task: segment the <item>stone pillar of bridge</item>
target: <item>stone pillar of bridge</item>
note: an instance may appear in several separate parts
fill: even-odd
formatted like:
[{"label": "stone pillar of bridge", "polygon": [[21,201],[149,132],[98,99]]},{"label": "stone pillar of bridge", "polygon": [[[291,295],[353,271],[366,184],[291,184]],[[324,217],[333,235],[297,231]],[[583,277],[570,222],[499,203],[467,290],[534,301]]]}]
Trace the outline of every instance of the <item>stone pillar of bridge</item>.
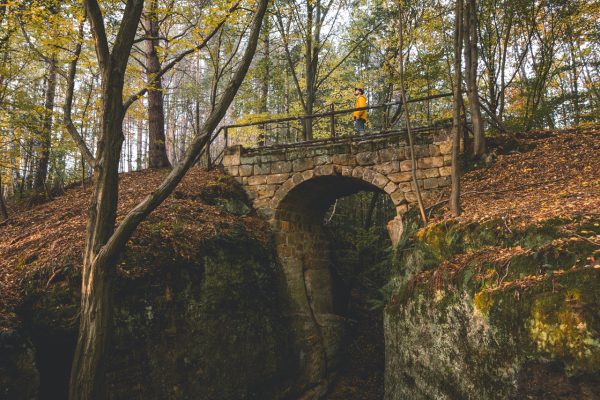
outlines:
[{"label": "stone pillar of bridge", "polygon": [[324,233],[323,226],[324,205],[317,205],[310,200],[311,194],[299,191],[282,202],[275,212],[271,221],[276,237],[277,252],[283,269],[292,310],[294,330],[296,334],[296,346],[301,357],[303,390],[311,391],[317,397],[317,393],[326,391],[331,373],[337,369],[339,349],[344,332],[345,319],[335,313],[332,289],[331,263],[328,239]]}]

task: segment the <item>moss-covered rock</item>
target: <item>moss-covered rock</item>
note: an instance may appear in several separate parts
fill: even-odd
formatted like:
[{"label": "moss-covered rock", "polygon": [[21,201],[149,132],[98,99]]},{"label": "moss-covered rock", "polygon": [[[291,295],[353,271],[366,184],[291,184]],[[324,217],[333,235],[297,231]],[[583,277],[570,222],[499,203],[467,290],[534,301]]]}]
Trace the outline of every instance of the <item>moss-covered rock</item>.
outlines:
[{"label": "moss-covered rock", "polygon": [[[281,269],[277,263],[267,223],[253,213],[243,190],[233,179],[216,170],[209,172],[193,167],[171,196],[139,226],[119,261],[114,282],[113,314],[107,376],[110,399],[277,399],[294,392],[298,360],[294,351],[294,340]],[[68,379],[77,335],[81,284],[81,259],[89,188],[70,189],[65,195],[38,207],[34,212],[16,216],[14,224],[3,228],[2,240],[2,288],[10,288],[10,303],[0,298],[0,399],[62,399],[67,397]],[[159,184],[167,171],[150,171],[121,175],[119,219],[153,187]],[[31,235],[16,246],[5,245],[4,238],[14,237],[20,229]],[[29,218],[34,214],[44,218]]]},{"label": "moss-covered rock", "polygon": [[28,339],[22,336],[17,332],[8,332],[4,331],[0,333],[0,349],[2,356],[0,359],[0,398],[5,399],[34,399],[38,397],[39,383],[39,375],[35,357],[35,352],[32,345]]},{"label": "moss-covered rock", "polygon": [[[586,264],[587,258],[596,251],[594,246],[582,240],[571,240],[563,232],[560,220],[553,220],[543,224],[509,232],[501,221],[465,226],[444,224],[419,232],[414,243],[403,251],[400,264],[417,272],[402,281],[392,296],[385,313],[386,357],[386,399],[595,399],[600,397],[600,270]],[[423,262],[419,265],[406,266],[424,258],[415,257],[414,252],[421,254],[426,252],[439,261],[435,267]],[[506,252],[497,257],[494,252]],[[494,233],[499,235],[494,243]]]}]

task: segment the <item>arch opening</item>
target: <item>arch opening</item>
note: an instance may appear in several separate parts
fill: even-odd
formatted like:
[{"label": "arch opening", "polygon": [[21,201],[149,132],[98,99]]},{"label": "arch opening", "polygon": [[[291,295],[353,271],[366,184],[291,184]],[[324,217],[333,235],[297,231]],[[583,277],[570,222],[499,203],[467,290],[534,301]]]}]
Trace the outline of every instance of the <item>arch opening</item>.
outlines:
[{"label": "arch opening", "polygon": [[[327,227],[324,221],[341,218],[331,215],[336,199],[345,204],[345,213],[355,214],[359,210],[352,210],[353,199],[362,196],[362,200],[371,199],[375,196],[388,206],[380,221],[396,216],[396,210],[391,199],[383,190],[361,179],[338,175],[313,177],[293,187],[279,203],[275,209],[273,220],[276,236],[277,251],[283,267],[291,300],[297,336],[296,343],[304,358],[302,364],[303,383],[324,393],[332,386],[332,379],[341,369],[358,360],[353,360],[348,351],[348,346],[359,346],[360,340],[365,340],[364,331],[357,323],[367,323],[374,320],[369,313],[362,313],[357,320],[356,295],[365,300],[363,292],[355,292],[357,279],[349,279],[354,271],[347,270],[344,260],[331,247],[331,243],[336,240],[336,232],[340,227],[334,223]],[[381,350],[381,378],[383,374],[383,331],[381,325],[380,338],[370,338],[378,342],[372,347]],[[376,233],[383,237],[388,248],[392,244],[384,228]],[[351,332],[363,334],[362,338],[353,337]],[[363,303],[359,306],[361,313],[367,305]],[[353,326],[347,322],[353,320]]]}]

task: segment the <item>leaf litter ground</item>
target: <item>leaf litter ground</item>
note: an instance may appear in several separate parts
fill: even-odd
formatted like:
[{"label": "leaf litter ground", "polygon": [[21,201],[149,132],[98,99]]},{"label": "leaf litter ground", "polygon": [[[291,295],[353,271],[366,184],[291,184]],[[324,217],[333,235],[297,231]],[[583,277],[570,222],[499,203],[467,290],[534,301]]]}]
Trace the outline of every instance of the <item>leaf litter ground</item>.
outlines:
[{"label": "leaf litter ground", "polygon": [[[489,168],[481,167],[468,172],[462,177],[461,199],[463,214],[459,217],[452,217],[449,208],[445,208],[432,219],[432,223],[446,222],[452,219],[462,224],[478,223],[483,224],[489,221],[502,221],[502,228],[506,233],[542,225],[551,220],[561,220],[560,237],[545,245],[559,250],[577,242],[590,244],[598,249],[593,255],[571,266],[571,270],[581,267],[600,268],[600,126],[592,126],[577,129],[536,131],[514,138],[496,140],[496,148],[499,152],[497,159]],[[439,284],[440,276],[446,277],[443,281],[450,281],[468,264],[503,266],[507,271],[494,271],[496,284],[486,290],[497,290],[512,286],[526,288],[547,278],[547,273],[534,274],[518,279],[505,279],[509,272],[511,259],[518,255],[531,254],[533,250],[516,245],[510,247],[488,246],[478,251],[463,253],[443,262],[437,269],[422,273],[416,280],[431,282],[434,286]],[[481,270],[482,275],[474,278],[484,280],[486,272]],[[565,270],[556,270],[553,275],[565,274]],[[594,229],[581,229],[592,225]]]}]

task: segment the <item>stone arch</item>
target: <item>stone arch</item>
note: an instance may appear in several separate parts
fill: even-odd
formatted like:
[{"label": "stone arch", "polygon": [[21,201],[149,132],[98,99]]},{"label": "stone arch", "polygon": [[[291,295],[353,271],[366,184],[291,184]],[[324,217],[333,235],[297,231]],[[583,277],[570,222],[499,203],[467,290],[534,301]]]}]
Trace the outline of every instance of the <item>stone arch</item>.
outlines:
[{"label": "stone arch", "polygon": [[[397,186],[390,186],[390,178],[370,167],[354,166],[347,166],[331,164],[327,164],[303,171],[295,173],[285,181],[278,189],[272,199],[270,207],[276,209],[278,205],[290,191],[302,183],[315,178],[327,176],[332,177],[342,177],[353,178],[375,187],[390,194],[392,187],[396,190]],[[407,203],[402,197],[394,198],[392,195],[392,200],[396,206]],[[386,191],[386,187],[390,188]]]},{"label": "stone arch", "polygon": [[[383,181],[378,185],[373,182],[377,175],[372,179],[344,174],[341,169],[327,165],[295,174],[278,189],[268,206],[274,211],[271,221],[275,235],[277,251],[283,270],[291,303],[297,343],[300,353],[305,355],[305,360],[302,364],[304,380],[309,386],[326,388],[330,373],[335,370],[338,362],[337,356],[344,332],[345,319],[336,313],[334,306],[333,284],[329,244],[323,228],[324,215],[336,199],[364,191],[385,193]],[[396,217],[401,228],[401,220]]]},{"label": "stone arch", "polygon": [[[349,185],[342,185],[334,190],[339,194],[336,198],[343,197],[357,192],[361,190],[372,191],[379,191],[389,195],[396,209],[397,216],[388,223],[388,230],[392,243],[394,246],[398,243],[403,231],[402,217],[408,209],[408,202],[406,198],[405,191],[402,190],[384,174],[371,167],[353,166],[345,166],[332,164],[328,164],[315,167],[316,168],[294,173],[286,180],[281,185],[275,192],[273,196],[268,203],[266,203],[262,209],[262,214],[272,218],[280,207],[280,205],[293,190],[304,183],[322,177],[337,177],[348,182],[355,181],[355,186],[362,185],[362,189],[347,194],[343,194],[344,190],[347,190]],[[335,186],[335,181],[332,186]]]}]

